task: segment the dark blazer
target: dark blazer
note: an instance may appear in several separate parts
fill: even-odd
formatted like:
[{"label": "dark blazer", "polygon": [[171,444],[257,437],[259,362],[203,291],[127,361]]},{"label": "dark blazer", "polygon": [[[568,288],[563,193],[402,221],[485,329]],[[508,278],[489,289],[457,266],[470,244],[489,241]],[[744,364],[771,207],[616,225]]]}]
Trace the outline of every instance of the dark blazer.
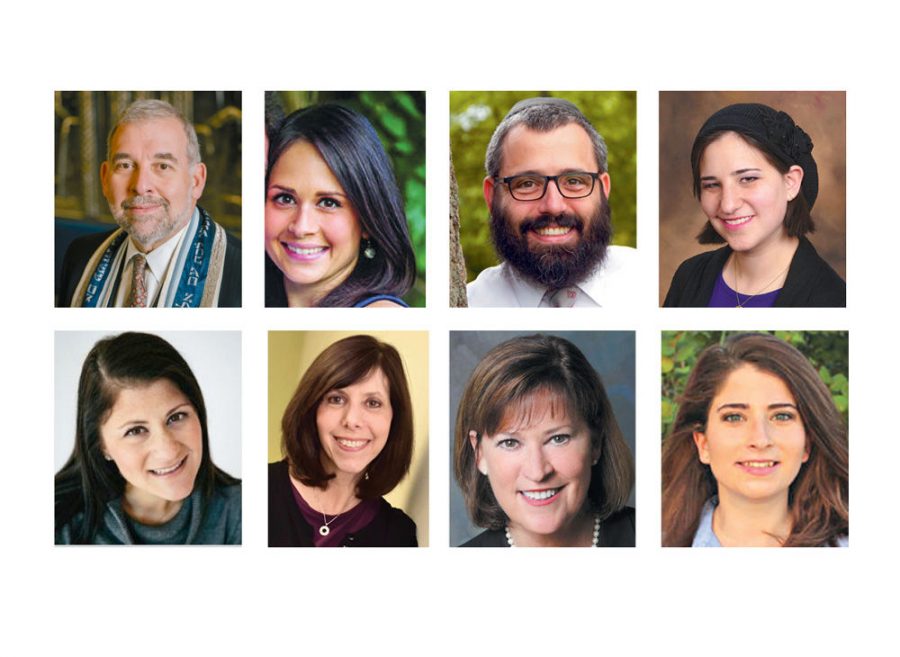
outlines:
[{"label": "dark blazer", "polygon": [[[268,466],[269,507],[268,512],[268,547],[313,547],[313,528],[305,521],[294,499],[286,459]],[[361,530],[344,538],[341,547],[417,547],[416,525],[403,511],[394,508],[381,497],[379,510],[371,522]]]},{"label": "dark blazer", "polygon": [[[86,266],[95,251],[116,229],[110,231],[82,236],[73,240],[67,249],[62,262],[56,307],[67,307],[71,305],[72,298]],[[227,244],[218,307],[241,307],[242,301],[241,272],[241,242],[226,232]],[[119,281],[116,280],[112,291],[113,297],[117,292]]]},{"label": "dark blazer", "polygon": [[[631,507],[624,507],[601,522],[599,538],[597,547],[635,547],[635,510]],[[509,547],[504,530],[486,530],[459,547]]]},{"label": "dark blazer", "polygon": [[[800,236],[800,243],[791,262],[784,286],[774,303],[774,307],[846,307],[846,284],[827,262],[820,257],[808,239]],[[706,307],[710,300],[715,283],[732,251],[729,246],[703,253],[688,259],[681,264],[673,277],[669,290],[664,302],[664,307]]]}]

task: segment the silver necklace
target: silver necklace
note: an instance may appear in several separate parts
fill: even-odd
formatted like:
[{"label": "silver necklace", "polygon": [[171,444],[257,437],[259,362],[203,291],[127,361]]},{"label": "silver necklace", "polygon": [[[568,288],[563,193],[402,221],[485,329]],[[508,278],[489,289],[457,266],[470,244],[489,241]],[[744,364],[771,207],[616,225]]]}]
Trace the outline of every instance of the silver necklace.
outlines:
[{"label": "silver necklace", "polygon": [[320,526],[318,532],[319,530],[320,535],[324,537],[329,535],[330,531],[329,525],[333,523],[338,517],[344,513],[343,509],[342,511],[337,514],[333,516],[331,520],[327,520],[325,513],[321,511],[323,519],[323,525]]},{"label": "silver necklace", "polygon": [[740,299],[740,295],[738,291],[738,262],[736,257],[734,261],[735,275],[734,279],[735,287],[736,307],[740,308],[744,308],[747,303],[753,298],[763,292],[785,273],[790,268],[790,263],[769,282],[755,293],[745,297],[743,303]]},{"label": "silver necklace", "polygon": [[[598,547],[601,520],[599,513],[595,513],[594,516],[593,530],[591,547]],[[517,547],[510,531],[509,524],[505,528],[505,534],[507,541],[509,547]]]}]

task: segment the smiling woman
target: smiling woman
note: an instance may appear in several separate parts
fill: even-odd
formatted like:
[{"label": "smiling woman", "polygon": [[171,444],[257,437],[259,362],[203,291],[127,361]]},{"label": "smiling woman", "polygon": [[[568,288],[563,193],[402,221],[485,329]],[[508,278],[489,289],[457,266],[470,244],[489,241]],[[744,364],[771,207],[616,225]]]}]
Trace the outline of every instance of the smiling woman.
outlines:
[{"label": "smiling woman", "polygon": [[215,466],[211,459],[206,406],[196,378],[183,357],[167,342],[158,336],[140,333],[125,333],[96,342],[83,364],[78,389],[74,451],[55,478],[56,543],[137,544],[241,544],[241,482]]},{"label": "smiling woman", "polygon": [[374,129],[364,117],[341,105],[325,104],[294,111],[274,130],[269,152],[266,180],[265,224],[266,272],[266,306],[271,307],[348,307],[407,306],[401,297],[411,288],[415,278],[415,261],[402,200],[391,165]]},{"label": "smiling woman", "polygon": [[303,375],[282,419],[282,452],[286,459],[269,465],[269,545],[273,547],[416,547],[416,525],[404,512],[391,506],[383,499],[409,472],[413,449],[413,428],[412,405],[403,364],[397,349],[370,336],[356,335],[335,342],[318,355]]},{"label": "smiling woman", "polygon": [[846,546],[848,541],[848,449],[846,428],[828,390],[813,367],[798,350],[772,335],[738,334],[725,343],[707,348],[700,356],[688,380],[673,427],[662,447],[662,519],[663,545],[703,547],[738,546]]},{"label": "smiling woman", "polygon": [[456,478],[473,524],[488,529],[466,543],[464,547],[552,546],[583,546],[606,547],[634,546],[635,532],[634,509],[626,505],[634,479],[633,457],[623,438],[602,382],[585,356],[572,342],[556,336],[535,335],[509,339],[490,350],[475,368],[460,399],[456,420],[454,458]]}]

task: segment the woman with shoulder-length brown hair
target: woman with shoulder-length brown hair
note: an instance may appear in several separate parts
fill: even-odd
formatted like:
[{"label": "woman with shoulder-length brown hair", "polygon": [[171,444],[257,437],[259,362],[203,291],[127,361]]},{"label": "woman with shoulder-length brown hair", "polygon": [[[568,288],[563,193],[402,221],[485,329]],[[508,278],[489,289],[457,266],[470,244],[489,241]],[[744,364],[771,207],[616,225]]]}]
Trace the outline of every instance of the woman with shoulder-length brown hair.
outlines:
[{"label": "woman with shoulder-length brown hair", "polygon": [[687,383],[672,430],[662,445],[662,541],[664,546],[718,547],[725,546],[847,546],[849,529],[848,500],[848,444],[846,426],[816,370],[798,350],[772,335],[741,333],[708,348],[700,355]]},{"label": "woman with shoulder-length brown hair", "polygon": [[282,424],[282,451],[286,459],[269,465],[269,545],[318,547],[347,546],[383,547],[388,546],[417,546],[415,523],[401,510],[393,508],[383,499],[408,473],[412,457],[413,437],[412,407],[404,367],[397,349],[370,336],[358,335],[339,340],[323,351],[306,371],[284,413]]},{"label": "woman with shoulder-length brown hair", "polygon": [[626,506],[634,479],[634,460],[624,440],[600,378],[580,350],[568,340],[547,334],[510,339],[493,348],[479,363],[465,387],[458,409],[455,432],[455,473],[473,523],[486,529],[463,547],[562,546],[634,546],[634,509]]}]

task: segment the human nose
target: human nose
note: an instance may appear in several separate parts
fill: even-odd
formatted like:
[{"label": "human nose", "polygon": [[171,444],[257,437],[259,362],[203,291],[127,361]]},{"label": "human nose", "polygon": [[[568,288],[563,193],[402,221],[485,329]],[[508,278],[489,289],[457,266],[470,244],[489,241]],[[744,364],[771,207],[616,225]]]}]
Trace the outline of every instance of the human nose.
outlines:
[{"label": "human nose", "polygon": [[137,195],[148,195],[153,194],[155,188],[155,184],[152,173],[149,168],[141,166],[134,166],[130,180],[132,191]]},{"label": "human nose", "polygon": [[347,428],[353,429],[358,428],[361,424],[361,412],[358,406],[352,403],[348,403],[344,408],[343,425]]},{"label": "human nose", "polygon": [[526,449],[525,454],[524,474],[529,480],[537,482],[545,480],[553,471],[553,467],[543,450],[541,445],[534,445]]},{"label": "human nose", "polygon": [[567,208],[567,200],[560,191],[558,185],[558,179],[546,180],[546,187],[544,195],[539,201],[539,208],[542,214],[558,215],[564,213]]},{"label": "human nose", "polygon": [[160,457],[164,458],[177,456],[179,449],[179,443],[168,428],[164,428],[156,432],[152,447],[155,454]]},{"label": "human nose", "polygon": [[731,215],[735,213],[740,209],[742,202],[739,191],[735,186],[726,183],[722,188],[720,200],[720,207],[723,215]]},{"label": "human nose", "polygon": [[290,231],[297,236],[309,235],[314,233],[319,229],[308,205],[304,204],[299,204],[296,209],[296,214],[289,226]]},{"label": "human nose", "polygon": [[749,424],[748,428],[750,445],[757,448],[767,448],[773,444],[771,432],[771,428],[765,419],[752,419]]}]

